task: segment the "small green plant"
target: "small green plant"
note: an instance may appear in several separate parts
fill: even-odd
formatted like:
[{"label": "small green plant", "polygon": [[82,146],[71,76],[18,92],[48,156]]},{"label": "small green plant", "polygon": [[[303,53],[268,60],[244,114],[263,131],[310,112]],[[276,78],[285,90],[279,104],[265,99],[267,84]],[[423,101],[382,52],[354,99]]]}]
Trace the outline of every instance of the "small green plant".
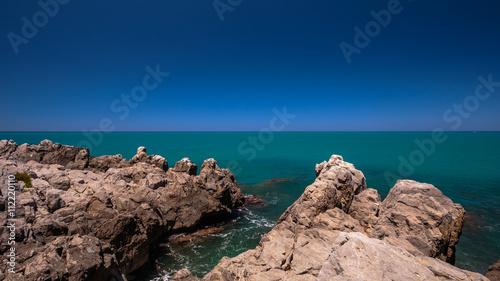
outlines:
[{"label": "small green plant", "polygon": [[30,188],[32,187],[31,178],[29,174],[25,173],[16,173],[15,176],[16,181],[20,181],[24,182],[26,187]]}]

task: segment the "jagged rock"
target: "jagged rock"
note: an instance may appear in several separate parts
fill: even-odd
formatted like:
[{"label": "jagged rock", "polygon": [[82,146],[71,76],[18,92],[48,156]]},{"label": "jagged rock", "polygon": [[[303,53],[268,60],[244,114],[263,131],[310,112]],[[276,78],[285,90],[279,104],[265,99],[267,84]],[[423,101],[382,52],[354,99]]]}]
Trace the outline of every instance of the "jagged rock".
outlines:
[{"label": "jagged rock", "polygon": [[159,168],[163,170],[163,171],[167,171],[168,169],[168,164],[166,160],[162,157],[158,155],[147,155],[145,147],[141,146],[142,147],[139,147],[135,156],[128,162],[132,165],[139,162],[144,162],[150,164]]},{"label": "jagged rock", "polygon": [[23,144],[19,146],[12,141],[3,140],[0,144],[0,154],[3,159],[7,159],[14,160],[25,163],[31,160],[44,164],[58,164],[64,166],[68,165],[71,166],[85,166],[85,163],[88,163],[88,149],[58,144],[59,143],[54,144],[49,140],[44,140],[38,145],[33,145]]},{"label": "jagged rock", "polygon": [[65,166],[69,169],[83,169],[88,168],[90,161],[89,149],[83,149],[79,151],[75,158],[74,162],[69,163]]},{"label": "jagged rock", "polygon": [[[168,166],[165,158],[154,155],[147,155],[145,148],[139,148],[135,159],[128,162],[119,155],[112,156],[90,157],[87,149],[70,147],[44,141],[39,145],[22,145],[18,147],[14,142],[0,141],[0,181],[7,182],[8,175],[18,172],[31,174],[33,188],[25,189],[23,183],[17,183],[17,187],[26,190],[18,195],[18,206],[16,213],[20,227],[16,228],[16,244],[20,253],[17,276],[19,280],[107,280],[113,277],[120,281],[123,275],[138,269],[148,261],[150,250],[160,239],[177,231],[190,231],[203,226],[206,221],[218,222],[230,216],[233,208],[243,205],[243,197],[233,174],[228,170],[219,168],[213,159],[205,161],[202,176],[192,172],[194,164],[189,164],[186,172],[175,172],[173,168],[166,170]],[[6,229],[0,228],[0,254],[4,259],[8,249]],[[5,208],[0,210],[0,219],[6,220]],[[8,188],[0,185],[2,195]],[[5,272],[5,265],[0,267],[0,271]]]},{"label": "jagged rock", "polygon": [[226,258],[221,260],[215,268],[205,276],[203,280],[314,280],[332,249],[333,242],[341,231],[364,231],[359,222],[344,212],[350,206],[355,190],[363,188],[364,179],[357,178],[360,174],[356,172],[354,166],[343,161],[341,157],[334,155],[329,161],[324,163],[315,182],[306,188],[303,194],[293,205],[288,208],[278,221],[277,225],[267,234],[263,237],[256,249],[247,251],[232,259]]},{"label": "jagged rock", "polygon": [[379,217],[370,236],[384,240],[393,245],[403,248],[416,255],[421,254],[427,256],[434,257],[453,264],[455,260],[455,249],[462,231],[465,210],[459,204],[455,204],[434,186],[409,180],[401,180],[396,183],[380,206]]},{"label": "jagged rock", "polygon": [[0,143],[0,159],[9,159],[11,154],[17,149],[18,145],[12,140],[1,140]]},{"label": "jagged rock", "polygon": [[196,175],[197,173],[197,165],[192,162],[187,158],[183,158],[175,164],[174,168],[172,170],[173,172],[186,173],[190,175]]},{"label": "jagged rock", "polygon": [[500,259],[498,262],[490,266],[488,272],[484,275],[491,281],[500,281]]},{"label": "jagged rock", "polygon": [[113,168],[122,168],[130,166],[128,162],[120,155],[103,155],[105,156],[96,157],[91,159],[88,167],[94,171],[106,172],[108,169]]},{"label": "jagged rock", "polygon": [[[433,186],[410,181],[399,181],[382,204],[376,190],[366,188],[366,181],[362,173],[354,168],[352,164],[344,162],[340,156],[333,155],[328,162],[324,162],[316,166],[317,179],[306,188],[301,197],[286,210],[273,229],[262,238],[258,246],[233,258],[224,257],[202,280],[364,280],[486,280],[484,276],[459,269],[434,257],[451,261],[462,226],[463,209],[446,197]],[[196,280],[185,270],[178,273],[179,280]],[[397,226],[390,226],[387,221],[397,223]],[[408,220],[410,227],[401,224]],[[366,235],[371,232],[371,236],[381,239],[370,238]],[[413,251],[406,251],[408,244]],[[422,221],[415,222],[417,216]]]}]

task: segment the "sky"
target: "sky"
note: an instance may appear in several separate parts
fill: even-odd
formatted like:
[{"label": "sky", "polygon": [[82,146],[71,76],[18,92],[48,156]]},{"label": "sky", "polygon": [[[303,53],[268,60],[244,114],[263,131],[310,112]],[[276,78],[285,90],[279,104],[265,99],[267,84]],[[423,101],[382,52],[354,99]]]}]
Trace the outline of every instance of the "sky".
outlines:
[{"label": "sky", "polygon": [[197,1],[179,0],[117,0],[95,1],[57,0],[26,1],[1,0],[0,16],[0,131],[81,131],[85,130],[142,131],[258,131],[268,128],[289,131],[428,131],[440,128],[447,130],[500,130],[500,2],[492,0],[480,1],[354,1],[314,0],[310,1],[212,0]]}]

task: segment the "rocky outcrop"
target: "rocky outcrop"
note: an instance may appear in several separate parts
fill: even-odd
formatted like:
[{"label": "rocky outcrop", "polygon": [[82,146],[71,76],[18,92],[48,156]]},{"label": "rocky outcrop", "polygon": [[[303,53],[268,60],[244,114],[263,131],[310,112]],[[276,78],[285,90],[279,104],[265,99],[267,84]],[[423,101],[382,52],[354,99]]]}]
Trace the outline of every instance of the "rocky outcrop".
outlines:
[{"label": "rocky outcrop", "polygon": [[27,144],[17,145],[14,141],[0,140],[0,159],[7,159],[24,163],[32,160],[39,163],[46,164],[57,164],[62,166],[66,166],[73,169],[77,168],[82,169],[87,167],[89,162],[89,152],[87,148],[82,148],[62,145],[57,143],[55,144],[48,140],[44,140],[38,145],[29,145]]},{"label": "rocky outcrop", "polygon": [[[232,209],[242,205],[244,198],[232,173],[226,169],[220,169],[214,159],[208,159],[203,163],[200,174],[196,175],[196,165],[187,159],[180,160],[174,167],[169,169],[166,160],[160,156],[146,154],[146,149],[141,147],[129,162],[119,155],[95,157],[88,156],[88,149],[71,147],[44,141],[38,145],[18,145],[11,141],[0,141],[0,182],[7,182],[9,174],[25,173],[31,176],[33,188],[28,188],[21,182],[17,183],[15,216],[17,220],[15,236],[17,256],[16,273],[7,276],[0,274],[0,279],[9,278],[16,280],[107,280],[111,278],[124,281],[126,275],[139,268],[148,261],[150,250],[162,238],[183,231],[193,230],[214,221],[220,221],[231,215]],[[10,247],[7,242],[9,229],[0,228],[0,254],[5,261]],[[0,202],[5,202],[8,187],[1,185]],[[6,221],[7,209],[0,210],[1,220]],[[0,266],[0,272],[6,272],[5,263]],[[175,169],[175,167],[189,167],[186,169]]]},{"label": "rocky outcrop", "polygon": [[484,275],[491,281],[500,281],[500,259],[498,262],[490,266],[488,272]]},{"label": "rocky outcrop", "polygon": [[[316,180],[306,188],[301,197],[286,210],[272,230],[262,238],[258,246],[233,258],[224,257],[202,280],[362,280],[487,280],[484,276],[459,269],[446,262],[453,262],[455,247],[462,229],[464,209],[459,205],[454,203],[433,186],[412,181],[399,181],[382,203],[376,190],[367,188],[363,173],[337,155],[333,155],[328,162],[324,162],[316,166]],[[175,275],[174,280],[201,280],[192,276],[186,268]]]}]

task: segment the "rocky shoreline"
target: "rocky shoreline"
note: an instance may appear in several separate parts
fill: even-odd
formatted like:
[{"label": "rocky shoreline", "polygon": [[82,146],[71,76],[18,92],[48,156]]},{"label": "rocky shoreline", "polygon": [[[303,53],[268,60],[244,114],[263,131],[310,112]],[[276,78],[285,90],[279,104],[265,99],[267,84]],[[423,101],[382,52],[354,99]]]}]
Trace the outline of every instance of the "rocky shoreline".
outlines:
[{"label": "rocky shoreline", "polygon": [[351,164],[343,161],[342,156],[334,155],[328,160],[316,166],[317,179],[306,188],[301,197],[285,211],[274,228],[262,238],[258,246],[233,258],[225,257],[205,276],[201,279],[192,276],[188,269],[181,270],[174,277],[174,281],[217,280],[233,281],[238,280],[302,280],[478,280],[489,280],[483,275],[454,267],[455,251],[462,230],[465,211],[459,204],[455,204],[432,185],[408,180],[398,181],[383,202],[376,190],[367,188],[364,175]]},{"label": "rocky shoreline", "polygon": [[119,155],[95,157],[90,156],[88,149],[56,144],[46,140],[37,145],[18,145],[12,141],[2,140],[0,144],[0,217],[6,223],[10,211],[7,207],[8,196],[7,183],[10,175],[26,180],[17,182],[14,217],[16,226],[12,234],[15,244],[9,245],[9,229],[3,227],[0,232],[0,254],[5,262],[13,246],[16,252],[14,273],[8,272],[6,263],[1,263],[0,280],[127,280],[127,275],[142,267],[148,260],[151,249],[161,241],[176,233],[196,230],[214,222],[219,222],[231,217],[233,209],[242,206],[244,199],[233,174],[228,169],[220,169],[214,159],[205,160],[197,176],[198,167],[185,157],[170,168],[163,156],[147,155],[145,147],[139,147],[135,156],[128,161]]},{"label": "rocky shoreline", "polygon": [[[188,241],[223,229],[205,227],[229,218],[245,204],[264,204],[256,195],[244,198],[233,174],[228,169],[220,169],[214,159],[205,160],[198,173],[198,167],[187,158],[180,160],[171,168],[162,156],[148,155],[144,147],[139,147],[135,156],[128,161],[120,155],[94,157],[89,155],[88,149],[56,144],[46,140],[37,145],[18,145],[12,141],[2,140],[0,144],[0,180],[6,184],[13,175],[18,178],[15,209],[16,227],[11,235],[9,228],[2,228],[0,232],[0,255],[6,261],[11,250],[10,235],[15,242],[16,261],[14,273],[8,272],[6,262],[1,265],[0,280],[126,280],[147,263],[151,252],[155,247]],[[306,188],[301,197],[284,212],[273,229],[262,238],[258,246],[233,258],[225,257],[202,279],[192,276],[188,269],[181,270],[173,278],[178,281],[210,280],[488,280],[486,276],[454,267],[455,250],[462,231],[465,211],[459,204],[455,204],[432,185],[408,180],[398,181],[383,201],[375,189],[367,188],[363,173],[337,155],[333,155],[327,162],[316,165],[316,180]],[[0,190],[0,215],[5,222],[8,217],[8,187],[2,183]],[[499,280],[500,261],[485,275],[492,280]]]}]

